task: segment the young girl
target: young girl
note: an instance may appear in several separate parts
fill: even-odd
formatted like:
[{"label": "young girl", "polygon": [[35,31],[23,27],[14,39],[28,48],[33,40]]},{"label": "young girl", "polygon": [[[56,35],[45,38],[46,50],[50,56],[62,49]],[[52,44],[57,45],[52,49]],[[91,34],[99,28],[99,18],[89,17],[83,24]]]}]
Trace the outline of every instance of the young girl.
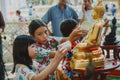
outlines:
[{"label": "young girl", "polygon": [[79,29],[78,28],[73,31],[69,36],[70,37],[61,37],[49,36],[47,27],[45,23],[43,21],[39,20],[34,20],[30,23],[29,27],[29,31],[30,35],[34,37],[35,38],[37,42],[36,45],[38,48],[38,53],[36,59],[36,60],[42,64],[47,65],[49,65],[47,64],[51,61],[50,60],[49,58],[53,58],[57,49],[57,46],[62,43],[68,40],[71,42],[72,42],[80,37],[81,36],[83,36],[87,33],[84,31],[82,31]]},{"label": "young girl", "polygon": [[48,77],[48,75],[53,72],[54,72],[54,71],[57,67],[62,58],[66,55],[67,51],[68,50],[62,47],[59,47],[58,51],[56,51],[56,55],[55,56],[48,66],[44,67],[46,66],[40,64],[36,62],[35,62],[34,58],[36,57],[37,53],[37,48],[35,44],[36,42],[32,37],[25,35],[21,35],[17,37],[14,42],[13,47],[13,53],[14,67],[12,72],[14,72],[12,73],[16,72],[16,79],[14,80],[46,80],[44,79],[50,80],[46,78]]},{"label": "young girl", "polygon": [[[53,58],[55,54],[58,47],[57,46],[62,43],[68,40],[71,42],[72,42],[77,39],[81,36],[85,35],[86,33],[87,32],[82,32],[82,34],[80,29],[78,29],[74,30],[69,36],[70,37],[63,37],[65,38],[61,37],[49,36],[48,31],[48,29],[46,25],[43,21],[39,20],[34,20],[30,23],[29,27],[29,31],[30,35],[34,37],[35,38],[37,42],[36,45],[38,48],[38,53],[36,57],[37,62],[41,63],[41,64],[46,66],[47,65],[50,63],[51,58]],[[54,74],[50,76],[50,79],[53,80]]]}]

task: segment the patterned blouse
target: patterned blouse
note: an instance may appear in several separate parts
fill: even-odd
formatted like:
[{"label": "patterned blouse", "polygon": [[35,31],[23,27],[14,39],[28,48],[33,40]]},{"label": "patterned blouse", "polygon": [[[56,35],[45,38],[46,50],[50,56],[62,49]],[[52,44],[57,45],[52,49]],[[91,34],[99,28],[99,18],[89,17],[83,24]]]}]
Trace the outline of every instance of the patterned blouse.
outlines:
[{"label": "patterned blouse", "polygon": [[50,61],[49,57],[51,50],[55,50],[56,51],[58,47],[57,47],[60,43],[60,39],[61,41],[62,37],[57,37],[49,36],[48,39],[47,43],[45,45],[38,43],[36,43],[36,45],[38,49],[38,53],[36,57],[37,62],[42,63],[40,64],[48,65]]},{"label": "patterned blouse", "polygon": [[[30,69],[25,65],[21,64],[17,64],[16,67],[16,71],[15,69],[16,75],[16,79],[14,80],[31,80],[33,76],[34,76],[41,72],[45,67],[46,66],[42,65],[39,63],[35,61],[33,61],[32,69]],[[50,79],[46,79],[44,80],[48,80]]]}]

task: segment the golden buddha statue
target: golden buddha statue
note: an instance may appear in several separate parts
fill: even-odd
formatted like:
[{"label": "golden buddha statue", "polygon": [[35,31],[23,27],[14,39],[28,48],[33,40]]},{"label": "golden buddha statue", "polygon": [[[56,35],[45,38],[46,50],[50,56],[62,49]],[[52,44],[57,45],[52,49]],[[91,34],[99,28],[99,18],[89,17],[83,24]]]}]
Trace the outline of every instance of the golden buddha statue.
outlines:
[{"label": "golden buddha statue", "polygon": [[94,46],[99,46],[101,41],[101,31],[103,26],[103,22],[102,19],[105,12],[105,8],[103,5],[102,7],[101,0],[98,1],[100,1],[96,7],[94,8],[92,16],[95,21],[95,23],[94,23],[92,28],[89,32],[87,36],[84,38],[80,44],[82,44],[86,43],[86,45],[82,46],[81,45],[81,49],[88,48]]},{"label": "golden buddha statue", "polygon": [[84,37],[82,41],[75,46],[73,50],[73,55],[72,59],[70,63],[71,68],[75,69],[84,68],[86,67],[89,61],[89,57],[92,56],[93,63],[95,67],[102,67],[104,65],[105,59],[103,53],[102,55],[102,51],[100,47],[99,47],[101,43],[101,36],[102,38],[101,33],[103,25],[103,23],[102,18],[105,12],[105,8],[102,4],[102,2],[103,1],[99,0],[98,5],[94,8],[92,16],[94,20],[95,18],[95,23],[93,25],[91,29],[88,33],[86,37]]}]

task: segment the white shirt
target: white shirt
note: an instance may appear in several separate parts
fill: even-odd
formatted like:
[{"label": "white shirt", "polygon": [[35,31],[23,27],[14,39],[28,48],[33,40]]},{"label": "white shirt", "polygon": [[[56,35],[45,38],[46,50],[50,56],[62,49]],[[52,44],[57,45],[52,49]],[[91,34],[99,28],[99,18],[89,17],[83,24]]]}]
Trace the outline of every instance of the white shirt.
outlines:
[{"label": "white shirt", "polygon": [[[94,9],[85,11],[85,15],[82,10],[79,14],[79,19],[82,19],[84,14],[85,16],[85,20],[81,25],[82,28],[86,30],[90,30],[95,21],[92,16],[93,10]],[[105,13],[103,17],[103,20],[107,18],[106,13]],[[88,25],[89,25],[89,26],[88,27]]]},{"label": "white shirt", "polygon": [[[94,21],[94,20],[92,16],[93,10],[88,10],[86,11],[85,12],[85,20],[91,23],[95,22]],[[79,19],[82,19],[84,14],[82,11],[79,13]],[[107,18],[106,16],[106,12],[103,17],[103,20]]]},{"label": "white shirt", "polygon": [[89,21],[91,23],[95,22],[94,21],[92,17],[92,14],[93,10],[89,10],[85,11],[85,15],[82,11],[79,13],[79,19],[82,19],[83,17],[84,14],[85,16],[85,20]]}]

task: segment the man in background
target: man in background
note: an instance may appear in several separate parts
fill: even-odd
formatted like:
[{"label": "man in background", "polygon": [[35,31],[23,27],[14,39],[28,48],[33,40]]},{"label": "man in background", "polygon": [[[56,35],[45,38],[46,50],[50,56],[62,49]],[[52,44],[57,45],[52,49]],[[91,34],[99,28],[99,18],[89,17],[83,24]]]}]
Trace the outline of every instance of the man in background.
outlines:
[{"label": "man in background", "polygon": [[66,19],[74,19],[78,21],[78,16],[75,10],[67,4],[67,0],[59,0],[59,3],[56,5],[50,8],[49,9],[46,14],[42,17],[42,19],[47,25],[51,20],[52,28],[53,36],[62,36],[60,29],[60,25],[61,21],[65,20]]}]

